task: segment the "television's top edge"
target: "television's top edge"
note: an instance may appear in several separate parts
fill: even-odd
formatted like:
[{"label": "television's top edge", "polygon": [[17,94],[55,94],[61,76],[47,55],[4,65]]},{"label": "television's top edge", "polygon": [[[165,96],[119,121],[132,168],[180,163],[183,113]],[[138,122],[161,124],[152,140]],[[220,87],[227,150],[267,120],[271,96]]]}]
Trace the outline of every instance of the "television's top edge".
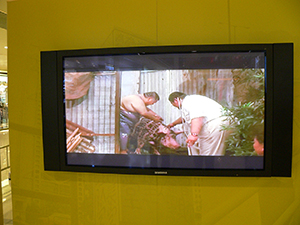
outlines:
[{"label": "television's top edge", "polygon": [[210,48],[220,48],[221,51],[223,47],[225,48],[232,47],[230,46],[237,48],[242,47],[246,49],[251,47],[252,48],[256,46],[261,48],[261,49],[265,47],[265,46],[269,46],[287,44],[293,44],[291,45],[295,44],[291,42],[286,42],[281,43],[248,43],[226,44],[212,44],[204,45],[206,44],[192,45],[160,45],[138,46],[116,47],[110,46],[112,47],[87,48],[76,49],[72,49],[50,50],[44,50],[40,52],[72,52],[89,51],[110,50],[122,50],[129,49],[142,51],[145,50],[157,49],[159,48],[167,50],[172,49],[183,49],[186,51],[192,51],[195,49],[204,51]]}]

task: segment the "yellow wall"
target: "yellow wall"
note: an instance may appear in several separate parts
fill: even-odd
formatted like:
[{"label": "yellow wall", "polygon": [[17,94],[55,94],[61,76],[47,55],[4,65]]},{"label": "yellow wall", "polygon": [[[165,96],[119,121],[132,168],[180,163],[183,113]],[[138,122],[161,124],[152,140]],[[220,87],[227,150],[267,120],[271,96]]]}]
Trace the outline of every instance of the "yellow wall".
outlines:
[{"label": "yellow wall", "polygon": [[[283,224],[296,225],[300,224],[300,158],[299,119],[300,37],[300,0],[255,0],[249,1],[231,0],[86,0],[8,0],[9,92],[10,134],[14,224],[43,225],[53,224],[72,225],[120,224],[124,225],[145,224],[185,224],[206,225],[210,224],[253,225]],[[146,45],[255,43],[261,42],[269,43],[278,42],[295,42],[295,100],[293,170],[293,178],[236,178],[194,177],[169,177],[53,172],[44,172],[43,167],[40,74],[40,51],[48,50]]]}]

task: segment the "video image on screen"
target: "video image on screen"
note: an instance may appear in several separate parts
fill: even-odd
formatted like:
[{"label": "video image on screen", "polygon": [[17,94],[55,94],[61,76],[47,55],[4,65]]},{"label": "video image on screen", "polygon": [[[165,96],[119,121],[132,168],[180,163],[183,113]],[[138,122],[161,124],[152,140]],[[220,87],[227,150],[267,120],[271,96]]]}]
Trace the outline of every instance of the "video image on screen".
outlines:
[{"label": "video image on screen", "polygon": [[165,156],[249,156],[258,157],[264,156],[265,87],[265,57],[264,52],[233,52],[231,53],[220,53],[178,54],[176,58],[166,55],[153,55],[137,56],[133,55],[115,56],[66,57],[64,61],[64,79],[66,134],[66,150],[68,155],[75,153],[104,154],[152,155]]}]

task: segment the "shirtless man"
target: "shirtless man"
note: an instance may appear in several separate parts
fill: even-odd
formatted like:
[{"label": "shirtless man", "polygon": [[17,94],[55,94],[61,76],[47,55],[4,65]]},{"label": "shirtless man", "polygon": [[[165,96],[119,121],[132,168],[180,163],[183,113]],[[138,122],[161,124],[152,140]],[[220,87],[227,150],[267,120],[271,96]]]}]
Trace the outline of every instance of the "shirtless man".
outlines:
[{"label": "shirtless man", "polygon": [[121,99],[120,122],[120,150],[121,154],[128,154],[128,139],[131,132],[135,125],[139,120],[141,116],[145,117],[158,122],[164,120],[153,111],[146,106],[155,104],[159,99],[159,95],[155,92],[147,92],[143,94],[131,95],[125,97]]}]

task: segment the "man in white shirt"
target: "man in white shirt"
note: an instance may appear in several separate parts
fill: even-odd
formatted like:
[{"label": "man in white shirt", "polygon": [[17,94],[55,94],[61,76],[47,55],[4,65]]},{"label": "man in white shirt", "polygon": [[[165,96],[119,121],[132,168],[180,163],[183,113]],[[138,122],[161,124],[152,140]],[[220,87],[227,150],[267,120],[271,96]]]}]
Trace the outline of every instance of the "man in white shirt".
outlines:
[{"label": "man in white shirt", "polygon": [[219,155],[221,156],[225,154],[225,141],[227,137],[227,131],[222,130],[222,125],[227,123],[222,116],[222,106],[215,101],[205,96],[199,95],[187,95],[181,92],[174,92],[169,95],[169,100],[173,106],[181,110],[182,116],[173,122],[169,124],[169,128],[175,126],[178,124],[184,123],[189,125],[189,129],[186,140],[188,147],[189,151],[189,155],[212,155],[216,156]]}]

